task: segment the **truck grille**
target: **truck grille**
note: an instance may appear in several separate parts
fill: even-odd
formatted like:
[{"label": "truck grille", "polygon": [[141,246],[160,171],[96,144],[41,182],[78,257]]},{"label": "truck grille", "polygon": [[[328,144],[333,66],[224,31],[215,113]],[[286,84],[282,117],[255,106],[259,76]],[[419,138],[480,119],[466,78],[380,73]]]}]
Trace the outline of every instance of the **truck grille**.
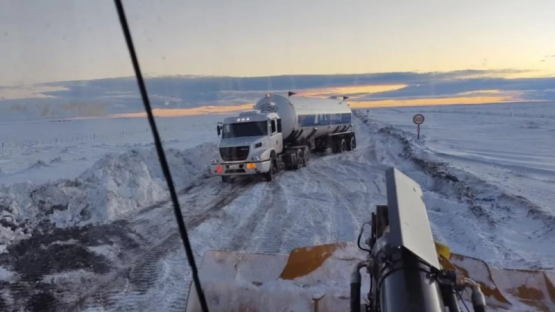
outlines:
[{"label": "truck grille", "polygon": [[249,154],[249,146],[242,146],[238,147],[230,147],[220,148],[220,152],[221,156],[224,161],[239,161],[246,160]]}]

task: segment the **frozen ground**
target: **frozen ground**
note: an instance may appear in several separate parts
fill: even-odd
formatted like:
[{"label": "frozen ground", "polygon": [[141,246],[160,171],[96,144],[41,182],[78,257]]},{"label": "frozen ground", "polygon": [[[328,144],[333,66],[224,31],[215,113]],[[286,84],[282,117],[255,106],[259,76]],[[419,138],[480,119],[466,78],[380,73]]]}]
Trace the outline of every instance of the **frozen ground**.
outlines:
[{"label": "frozen ground", "polygon": [[[28,181],[35,183],[42,183],[59,179],[76,177],[108,153],[123,153],[132,148],[148,147],[152,145],[153,140],[146,118],[121,118],[115,119],[55,120],[36,121],[0,122],[0,184],[9,184]],[[216,123],[226,117],[225,115],[199,116],[164,118],[157,119],[159,130],[165,142],[165,146],[180,149],[189,148],[205,142],[217,142]]]},{"label": "frozen ground", "polygon": [[417,113],[425,114],[426,119],[421,129],[429,154],[442,161],[448,162],[451,166],[462,169],[479,177],[485,181],[496,185],[514,195],[525,197],[536,204],[555,213],[555,103],[527,103],[525,104],[512,104],[443,106],[396,109],[376,109],[371,111],[372,117],[409,132],[416,133],[416,126],[412,121],[412,116]]},{"label": "frozen ground", "polygon": [[[435,119],[428,112],[425,126],[441,127],[446,135],[433,137],[429,128],[423,128],[424,140],[417,141],[407,121],[416,110],[412,107],[406,114],[400,110],[373,110],[368,120],[365,112],[358,112],[355,124],[359,146],[353,153],[314,157],[310,165],[297,172],[284,172],[273,183],[259,183],[255,180],[244,179],[230,185],[202,174],[214,146],[206,143],[199,154],[183,148],[171,151],[172,171],[190,175],[180,180],[180,200],[197,259],[208,249],[217,248],[255,252],[286,253],[295,247],[339,241],[354,241],[362,222],[367,222],[375,205],[385,203],[384,168],[395,166],[421,184],[436,239],[448,243],[455,252],[484,259],[494,266],[524,268],[553,267],[555,256],[554,214],[549,197],[525,187],[516,195],[508,183],[475,167],[483,162],[467,162],[466,166],[447,158],[438,149],[447,150],[449,139],[467,132],[455,130],[465,126],[443,117]],[[190,274],[170,205],[163,198],[163,186],[149,147],[143,147],[137,151],[103,157],[77,179],[62,180],[37,186],[14,184],[2,189],[4,201],[3,211],[12,212],[4,228],[16,233],[19,225],[24,223],[26,231],[0,254],[0,307],[24,307],[32,312],[48,306],[51,310],[78,309],[89,311],[182,311],[186,301]],[[79,196],[95,194],[104,201],[91,201],[89,206],[59,206],[57,186],[67,185]],[[87,222],[89,214],[80,215],[79,211],[108,211],[109,206],[115,214]],[[497,114],[483,120],[472,118],[477,125],[500,122],[507,117]],[[159,191],[139,199],[128,196],[134,190],[145,190],[152,187]],[[493,153],[501,154],[502,145],[483,140],[482,149],[492,146]],[[18,213],[14,207],[33,213],[33,223],[25,222],[27,215]],[[532,149],[538,149],[530,139],[517,142]],[[117,214],[118,203],[124,203],[125,219]],[[62,215],[73,217],[72,223],[57,223]],[[75,201],[71,193],[64,193],[63,204]],[[92,182],[84,186],[73,186],[80,179]],[[207,128],[207,133],[214,138],[213,121]],[[503,132],[498,132],[492,141],[501,141]],[[442,107],[435,110],[466,109],[458,107]],[[454,113],[434,113],[440,116],[459,116]],[[113,181],[105,186],[94,186],[101,181]],[[104,196],[98,192],[109,192],[113,197]],[[467,144],[479,143],[467,137]],[[550,175],[544,165],[541,174]]]}]

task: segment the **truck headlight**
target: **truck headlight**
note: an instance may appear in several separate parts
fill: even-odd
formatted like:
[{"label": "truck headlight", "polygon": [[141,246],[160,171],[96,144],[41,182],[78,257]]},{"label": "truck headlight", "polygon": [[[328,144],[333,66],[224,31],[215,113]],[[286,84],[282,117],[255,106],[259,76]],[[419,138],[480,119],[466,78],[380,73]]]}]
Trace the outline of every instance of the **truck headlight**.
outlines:
[{"label": "truck headlight", "polygon": [[261,160],[260,159],[260,157],[258,156],[254,156],[253,155],[252,160],[257,161]]}]

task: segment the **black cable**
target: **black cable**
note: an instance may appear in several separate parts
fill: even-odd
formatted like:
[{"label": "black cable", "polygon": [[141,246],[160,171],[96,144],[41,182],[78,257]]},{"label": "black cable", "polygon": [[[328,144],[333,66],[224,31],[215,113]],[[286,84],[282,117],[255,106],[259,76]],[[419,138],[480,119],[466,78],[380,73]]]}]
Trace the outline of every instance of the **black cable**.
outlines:
[{"label": "black cable", "polygon": [[171,175],[152,111],[147,92],[138,61],[127,22],[123,6],[121,0],[114,0],[117,10],[119,18],[128,48],[137,80],[141,95],[145,108],[152,133],[154,137],[154,141],[161,167],[166,180],[178,225],[179,231],[181,236],[192,273],[193,280],[201,307],[202,312],[208,312],[208,308],[198,275],[198,271],[186,229]]},{"label": "black cable", "polygon": [[470,312],[470,310],[467,306],[462,297],[459,291],[456,291],[456,293],[460,300],[463,304],[465,308],[468,312]]},{"label": "black cable", "polygon": [[392,269],[389,271],[377,281],[377,290],[379,291],[381,288],[384,281],[387,277],[393,273],[401,270],[405,270],[418,271],[423,272],[429,274],[433,274],[433,273],[423,268],[419,267],[404,267],[403,266],[396,268]]},{"label": "black cable", "polygon": [[359,234],[357,242],[358,248],[364,251],[371,252],[371,250],[367,249],[362,247],[360,242],[363,232],[365,224],[366,225],[370,225],[370,223],[368,222],[366,222],[362,224]]}]

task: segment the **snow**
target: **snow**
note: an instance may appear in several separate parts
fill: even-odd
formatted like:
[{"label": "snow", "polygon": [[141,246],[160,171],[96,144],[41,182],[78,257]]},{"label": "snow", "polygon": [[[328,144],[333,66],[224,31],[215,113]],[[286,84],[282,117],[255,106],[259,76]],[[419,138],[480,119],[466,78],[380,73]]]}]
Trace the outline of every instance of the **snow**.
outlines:
[{"label": "snow", "polygon": [[[122,118],[118,119],[93,119],[58,121],[49,120],[20,122],[0,122],[0,184],[8,185],[19,182],[30,182],[38,184],[65,178],[74,178],[80,175],[84,168],[88,168],[108,153],[124,153],[130,149],[153,146],[153,140],[147,120],[143,118]],[[217,143],[218,139],[215,124],[227,115],[207,115],[157,119],[158,129],[165,146],[179,149],[192,148],[202,143]]]},{"label": "snow", "polygon": [[[202,274],[203,287],[212,311],[240,311],[245,308],[245,303],[250,307],[256,307],[256,311],[306,311],[312,307],[315,300],[319,301],[319,305],[333,311],[342,311],[348,309],[350,288],[344,286],[350,284],[350,275],[357,262],[364,261],[366,255],[353,244],[341,246],[334,250],[327,248],[316,249],[310,248],[303,252],[323,261],[315,270],[308,272],[296,272],[297,276],[290,276],[285,272],[295,272],[298,268],[293,264],[288,265],[288,254],[273,255],[236,253],[232,252],[209,252],[203,259],[200,269]],[[367,294],[369,287],[368,278],[364,278],[362,290]],[[187,311],[195,311],[192,305]],[[240,294],[236,290],[237,286],[241,288]]]},{"label": "snow", "polygon": [[[390,155],[388,161],[394,160],[393,164],[423,186],[425,200],[436,239],[443,240],[456,252],[486,260],[492,265],[502,267],[523,268],[554,267],[555,263],[551,259],[555,255],[551,248],[555,243],[553,232],[555,228],[555,219],[552,207],[542,207],[523,196],[515,196],[500,185],[496,185],[489,180],[444,163],[433,152],[428,150],[425,140],[418,142],[415,134],[376,122],[373,126],[380,127],[379,133],[386,136],[376,139],[382,142],[381,149],[397,153]],[[401,146],[391,141],[392,137],[396,139]]]},{"label": "snow", "polygon": [[[0,194],[1,216],[4,222],[0,226],[0,239],[2,246],[13,240],[27,237],[29,232],[46,220],[58,227],[77,226],[102,223],[118,219],[139,208],[151,205],[168,197],[166,184],[155,149],[151,147],[130,150],[122,154],[107,154],[75,179],[63,179],[38,185],[31,183],[18,183],[7,186],[0,186]],[[213,143],[205,143],[191,149],[179,150],[171,148],[165,151],[175,185],[180,190],[199,177],[208,173],[208,162],[217,150]]]},{"label": "snow", "polygon": [[[357,136],[357,151],[338,155],[313,156],[308,167],[281,174],[271,183],[239,178],[231,184],[223,184],[220,179],[205,177],[206,165],[215,151],[215,124],[223,116],[209,116],[163,119],[169,130],[163,134],[168,140],[166,146],[173,177],[181,191],[179,198],[197,262],[207,250],[217,249],[264,253],[288,254],[293,248],[341,241],[354,242],[362,223],[368,221],[376,204],[386,204],[385,169],[395,166],[421,185],[435,239],[448,244],[453,252],[480,258],[497,267],[526,268],[551,268],[555,266],[555,213],[553,189],[555,185],[555,108],[537,103],[389,109],[374,109],[357,111],[354,125]],[[191,277],[172,211],[154,149],[147,145],[152,139],[138,119],[97,121],[87,120],[55,123],[75,126],[67,131],[68,136],[86,125],[99,133],[134,133],[124,135],[59,144],[40,144],[30,147],[6,147],[2,149],[0,182],[1,230],[1,243],[0,265],[9,273],[6,278],[24,285],[27,281],[18,277],[23,272],[4,262],[2,256],[20,257],[18,240],[28,237],[30,246],[44,246],[35,253],[44,252],[61,241],[89,252],[82,263],[101,257],[109,271],[88,272],[83,278],[90,287],[77,294],[67,295],[69,302],[78,297],[85,311],[98,311],[100,301],[114,310],[148,310],[183,311],[187,298],[183,294],[188,287]],[[52,288],[57,281],[66,281],[58,289],[65,294],[70,280],[78,280],[61,266],[36,273]],[[422,126],[422,138],[417,140],[412,115],[422,112],[427,119]],[[50,125],[33,123],[45,138],[54,133]],[[17,129],[24,129],[11,123],[12,142],[18,142]],[[52,230],[45,223],[62,230]]]},{"label": "snow", "polygon": [[8,281],[12,279],[14,275],[14,273],[8,270],[3,267],[0,267],[0,281]]},{"label": "snow", "polygon": [[422,113],[426,118],[420,129],[427,151],[440,161],[448,162],[452,166],[465,171],[491,184],[498,186],[508,193],[521,196],[555,213],[555,129],[555,103],[527,103],[523,104],[465,105],[447,107],[426,107],[399,109],[376,109],[371,111],[372,118],[412,133],[416,133],[416,126],[412,122],[412,115]]}]

